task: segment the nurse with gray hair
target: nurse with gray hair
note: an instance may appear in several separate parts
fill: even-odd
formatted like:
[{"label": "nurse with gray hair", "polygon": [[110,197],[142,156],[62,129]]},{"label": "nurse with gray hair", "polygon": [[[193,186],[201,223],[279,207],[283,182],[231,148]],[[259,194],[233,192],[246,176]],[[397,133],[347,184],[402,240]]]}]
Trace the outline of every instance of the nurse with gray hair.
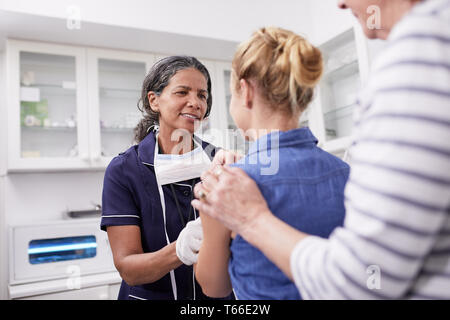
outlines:
[{"label": "nurse with gray hair", "polygon": [[107,232],[112,251],[114,263],[123,280],[118,299],[141,300],[200,300],[207,299],[194,277],[192,264],[196,262],[199,248],[203,237],[201,222],[195,209],[191,207],[194,186],[198,181],[203,170],[208,168],[217,150],[214,146],[196,137],[194,133],[197,125],[209,115],[212,106],[211,81],[209,73],[205,66],[194,57],[184,56],[171,56],[158,61],[151,69],[143,81],[142,94],[139,106],[144,116],[135,129],[135,140],[137,144],[112,159],[105,173],[103,189],[101,229]]},{"label": "nurse with gray hair", "polygon": [[[191,202],[197,210],[220,221],[262,252],[272,261],[295,283],[303,298],[308,299],[450,299],[450,0],[338,0],[341,9],[350,9],[359,21],[367,37],[387,40],[387,45],[374,64],[371,77],[360,97],[356,115],[354,141],[349,151],[351,162],[350,178],[345,188],[345,201],[346,215],[343,227],[337,227],[328,239],[313,236],[293,228],[274,216],[269,209],[256,184],[241,169],[225,166],[212,168],[202,175],[203,183],[196,186],[195,193],[199,199]],[[369,22],[373,17],[367,13],[372,5],[377,7],[381,24],[374,28]],[[226,163],[225,159],[215,159],[219,162]]]}]

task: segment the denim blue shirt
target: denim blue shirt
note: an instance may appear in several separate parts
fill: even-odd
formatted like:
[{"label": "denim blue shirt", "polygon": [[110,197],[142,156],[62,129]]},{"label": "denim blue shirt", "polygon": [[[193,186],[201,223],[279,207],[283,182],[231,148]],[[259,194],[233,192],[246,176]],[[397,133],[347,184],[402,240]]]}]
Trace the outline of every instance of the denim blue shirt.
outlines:
[{"label": "denim blue shirt", "polygon": [[[317,140],[307,127],[286,132],[277,132],[266,135],[253,142],[246,157],[234,165],[243,169],[257,184],[273,214],[295,228],[309,234],[327,238],[336,227],[342,226],[345,212],[343,191],[349,174],[349,166],[341,160],[317,147]],[[237,235],[231,245],[231,255],[228,268],[234,290],[238,299],[259,299],[263,300],[284,299],[302,299],[297,288],[264,254]]]}]

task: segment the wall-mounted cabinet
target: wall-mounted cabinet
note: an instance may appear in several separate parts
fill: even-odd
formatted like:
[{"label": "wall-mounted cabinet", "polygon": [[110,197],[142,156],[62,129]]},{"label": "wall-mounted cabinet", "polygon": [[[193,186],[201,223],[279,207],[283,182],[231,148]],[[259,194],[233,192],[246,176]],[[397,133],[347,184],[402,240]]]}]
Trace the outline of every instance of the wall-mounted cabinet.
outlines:
[{"label": "wall-mounted cabinet", "polygon": [[89,154],[87,112],[87,90],[86,59],[85,51],[80,48],[46,44],[15,41],[10,40],[7,44],[7,81],[8,103],[8,170],[17,170],[31,168],[59,168],[64,167],[81,168],[88,166]]},{"label": "wall-mounted cabinet", "polygon": [[148,71],[154,63],[154,56],[146,54],[95,49],[87,49],[88,96],[90,109],[89,114],[91,160],[94,165],[101,167],[105,167],[113,157],[134,144],[134,128],[143,116],[136,106],[141,96],[142,83]]},{"label": "wall-mounted cabinet", "polygon": [[71,170],[81,169],[104,168],[112,157],[132,144],[133,135],[132,131],[140,116],[136,106],[145,73],[154,61],[153,55],[119,51],[101,50],[34,42],[8,40],[7,45],[8,135],[8,171]]},{"label": "wall-mounted cabinet", "polygon": [[249,142],[245,140],[242,133],[236,125],[230,114],[229,108],[231,100],[231,90],[230,86],[231,80],[231,63],[222,63],[217,65],[216,71],[217,73],[217,89],[219,92],[221,111],[222,124],[221,129],[225,131],[222,134],[225,148],[237,151],[244,155],[248,150]]},{"label": "wall-mounted cabinet", "polygon": [[[366,82],[369,71],[369,58],[367,41],[359,26],[355,26],[319,46],[323,54],[324,64],[324,73],[316,91],[316,96],[312,105],[308,119],[312,130],[319,141],[319,145],[327,151],[341,156],[350,145],[353,128],[353,112],[357,99],[357,95],[362,85]],[[302,119],[305,124],[306,119]]]},{"label": "wall-mounted cabinet", "polygon": [[[142,116],[137,107],[143,80],[150,67],[164,56],[124,51],[88,48],[26,41],[8,40],[6,53],[8,133],[8,171],[36,171],[104,169],[113,157],[133,144],[133,129]],[[301,117],[299,126],[309,126],[319,140],[319,145],[328,151],[340,155],[347,149],[351,142],[353,109],[360,86],[366,80],[369,68],[369,57],[366,40],[359,27],[353,27],[321,45],[325,64],[324,75],[316,91],[315,99]],[[208,69],[212,78],[213,106],[209,119],[203,123],[198,135],[218,146],[246,153],[248,144],[237,129],[229,113],[231,69],[231,63],[200,59]]]},{"label": "wall-mounted cabinet", "polygon": [[[0,154],[0,178],[5,176],[7,173],[7,152],[4,151],[7,150],[7,140],[8,136],[7,129],[7,125],[8,121],[7,116],[7,107],[6,72],[6,53],[0,49],[0,113],[1,115],[0,120],[0,150],[4,150]],[[1,290],[0,292],[0,300],[1,298]]]},{"label": "wall-mounted cabinet", "polygon": [[[104,169],[115,155],[125,150],[134,143],[134,134],[133,130],[142,117],[137,105],[141,95],[142,84],[145,76],[153,64],[165,56],[125,51],[89,48],[26,41],[7,40],[7,89],[9,94],[7,103],[8,115],[8,152],[7,171],[12,172]],[[218,146],[229,147],[230,139],[223,134],[228,127],[229,70],[231,64],[218,61],[200,59],[208,69],[212,78],[213,106],[209,119],[203,123],[199,132],[202,137]]]}]

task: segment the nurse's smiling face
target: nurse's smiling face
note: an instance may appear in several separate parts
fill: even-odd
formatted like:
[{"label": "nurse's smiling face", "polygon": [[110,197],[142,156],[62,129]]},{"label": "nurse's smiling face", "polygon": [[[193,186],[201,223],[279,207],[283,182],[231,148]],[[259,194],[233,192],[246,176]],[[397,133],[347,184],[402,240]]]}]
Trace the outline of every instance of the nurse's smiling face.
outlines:
[{"label": "nurse's smiling face", "polygon": [[207,81],[205,77],[201,72],[194,68],[189,68],[178,71],[172,78],[159,96],[152,92],[147,93],[152,110],[159,112],[159,124],[161,132],[172,132],[177,129],[183,129],[188,131],[194,133],[196,127],[206,114],[208,94],[207,87]]}]

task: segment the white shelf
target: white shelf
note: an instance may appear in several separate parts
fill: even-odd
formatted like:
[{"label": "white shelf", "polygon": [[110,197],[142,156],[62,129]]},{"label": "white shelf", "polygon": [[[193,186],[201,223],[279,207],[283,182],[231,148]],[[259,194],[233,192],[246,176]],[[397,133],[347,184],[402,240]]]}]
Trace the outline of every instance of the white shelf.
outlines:
[{"label": "white shelf", "polygon": [[104,91],[106,92],[110,91],[115,92],[126,92],[139,93],[142,91],[139,89],[134,89],[120,88],[116,88],[100,87],[100,91]]},{"label": "white shelf", "polygon": [[101,127],[101,132],[104,133],[125,133],[129,134],[130,132],[132,133],[134,129],[134,127],[126,128],[107,128],[103,127],[102,129]]},{"label": "white shelf", "polygon": [[333,82],[339,79],[339,78],[346,77],[359,72],[358,64],[358,60],[354,60],[350,62],[339,66],[331,70],[328,70],[324,73],[324,77],[323,77],[325,81]]},{"label": "white shelf", "polygon": [[21,126],[22,131],[27,131],[35,133],[56,133],[54,132],[63,133],[74,133],[77,131],[77,127],[65,127],[67,126],[54,127],[48,126],[50,127],[38,126]]},{"label": "white shelf", "polygon": [[40,90],[41,94],[41,101],[44,97],[45,99],[48,96],[70,96],[75,97],[76,95],[76,89],[69,88],[65,88],[61,85],[49,84],[35,84],[28,86],[23,86],[22,84],[22,87],[27,88],[35,88]]},{"label": "white shelf", "polygon": [[324,118],[325,122],[335,120],[341,119],[347,117],[352,117],[353,113],[353,109],[355,106],[355,103],[350,104],[345,106],[332,108],[332,109],[324,113]]},{"label": "white shelf", "polygon": [[318,91],[316,103],[318,110],[309,117],[311,125],[314,126],[315,133],[319,140],[319,145],[325,150],[340,157],[350,145],[352,140],[353,113],[356,102],[356,98],[361,86],[365,70],[368,63],[364,48],[367,46],[367,40],[363,37],[361,37],[358,30],[359,26],[355,26],[343,32],[320,46],[323,53],[325,69],[323,77],[318,87]]},{"label": "white shelf", "polygon": [[135,99],[137,104],[137,100],[140,98],[141,94],[141,90],[139,89],[132,89],[112,88],[100,87],[99,90],[99,94],[101,99]]}]

